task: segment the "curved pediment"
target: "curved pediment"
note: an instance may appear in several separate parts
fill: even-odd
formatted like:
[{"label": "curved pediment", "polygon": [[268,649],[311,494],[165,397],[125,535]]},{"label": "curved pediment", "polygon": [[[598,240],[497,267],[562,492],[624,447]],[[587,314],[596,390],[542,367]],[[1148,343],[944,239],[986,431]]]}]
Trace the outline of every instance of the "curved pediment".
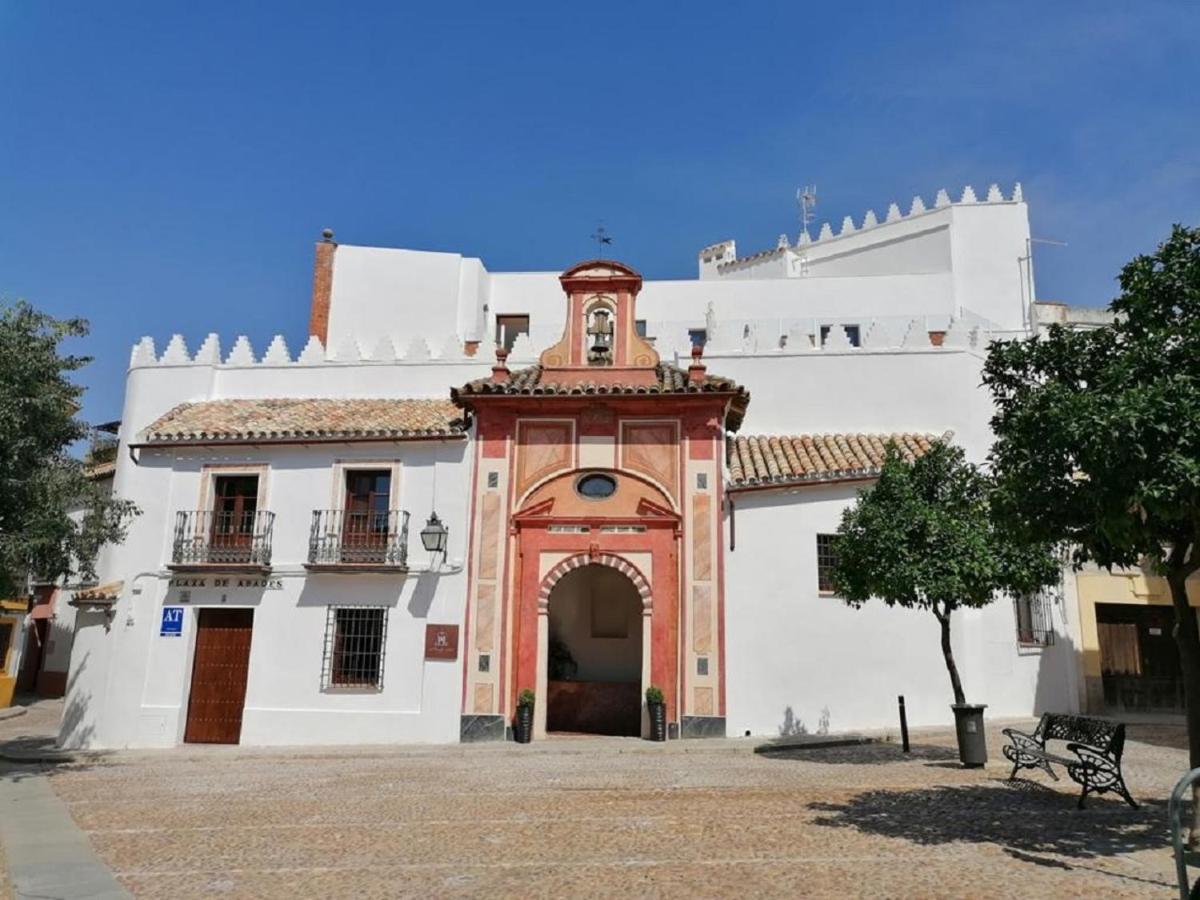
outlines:
[{"label": "curved pediment", "polygon": [[581,262],[563,272],[560,278],[564,279],[587,278],[608,279],[616,277],[625,278],[635,278],[640,281],[642,276],[637,271],[622,263],[612,260],[593,259]]},{"label": "curved pediment", "polygon": [[[677,521],[679,517],[673,500],[654,484],[628,471],[589,468],[572,470],[551,479],[534,490],[524,500],[516,516],[524,518],[545,517],[549,518],[590,519],[597,518],[659,520]],[[578,485],[581,480],[597,473],[606,476],[616,483],[615,490],[607,497],[591,497],[581,494]]]}]

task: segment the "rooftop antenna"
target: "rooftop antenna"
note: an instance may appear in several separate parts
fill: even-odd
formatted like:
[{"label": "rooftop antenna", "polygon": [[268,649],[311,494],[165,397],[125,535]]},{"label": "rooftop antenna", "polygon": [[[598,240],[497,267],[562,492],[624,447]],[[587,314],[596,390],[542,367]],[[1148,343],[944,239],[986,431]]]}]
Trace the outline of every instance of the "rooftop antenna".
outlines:
[{"label": "rooftop antenna", "polygon": [[806,227],[815,219],[815,210],[817,203],[816,185],[807,185],[803,188],[797,190],[796,200],[800,208],[800,218],[801,230],[799,238],[801,243],[807,243],[811,240]]},{"label": "rooftop antenna", "polygon": [[601,222],[597,227],[595,233],[591,234],[591,239],[597,242],[597,258],[602,259],[604,255],[603,251],[605,245],[611,245],[613,241],[612,237],[607,234],[607,230]]}]

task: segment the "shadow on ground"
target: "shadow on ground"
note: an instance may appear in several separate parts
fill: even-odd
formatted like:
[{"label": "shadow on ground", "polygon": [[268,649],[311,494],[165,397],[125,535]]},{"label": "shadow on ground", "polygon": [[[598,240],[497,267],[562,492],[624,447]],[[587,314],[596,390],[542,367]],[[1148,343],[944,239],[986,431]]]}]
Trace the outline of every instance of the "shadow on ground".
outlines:
[{"label": "shadow on ground", "polygon": [[957,768],[958,752],[953,748],[935,745],[911,745],[909,754],[905,754],[897,743],[882,742],[840,747],[824,748],[782,745],[778,747],[762,747],[756,752],[768,759],[791,760],[829,764],[852,764],[873,765],[911,761],[954,761]]},{"label": "shadow on ground", "polygon": [[958,842],[995,844],[1015,859],[1058,867],[1070,864],[1043,856],[1083,860],[1117,856],[1143,850],[1170,851],[1165,802],[1144,800],[1141,808],[1133,811],[1121,799],[1091,798],[1087,810],[1076,810],[1073,796],[1027,781],[998,781],[985,784],[937,787],[919,790],[869,790],[843,803],[812,803],[808,808],[821,813],[814,823],[827,827],[852,828],[866,834],[899,839],[924,846]]},{"label": "shadow on ground", "polygon": [[1135,741],[1153,746],[1184,750],[1188,750],[1188,741],[1186,724],[1144,724],[1132,723],[1127,725],[1127,738],[1131,741]]}]

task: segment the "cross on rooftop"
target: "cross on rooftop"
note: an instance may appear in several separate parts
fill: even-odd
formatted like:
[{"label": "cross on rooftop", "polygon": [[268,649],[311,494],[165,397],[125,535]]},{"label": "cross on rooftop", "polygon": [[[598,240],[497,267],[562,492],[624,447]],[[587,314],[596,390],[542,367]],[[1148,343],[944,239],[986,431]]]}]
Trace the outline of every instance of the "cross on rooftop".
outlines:
[{"label": "cross on rooftop", "polygon": [[607,234],[607,230],[603,224],[597,226],[595,233],[591,234],[591,239],[597,242],[598,251],[597,252],[597,258],[603,257],[603,249],[605,245],[611,245],[613,241],[612,237]]}]

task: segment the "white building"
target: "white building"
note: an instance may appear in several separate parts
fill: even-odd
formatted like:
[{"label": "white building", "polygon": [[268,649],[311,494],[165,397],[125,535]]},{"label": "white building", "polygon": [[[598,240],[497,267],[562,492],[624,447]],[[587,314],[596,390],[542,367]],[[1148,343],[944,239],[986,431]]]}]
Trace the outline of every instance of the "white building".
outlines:
[{"label": "white building", "polygon": [[[271,744],[439,742],[503,737],[520,689],[537,689],[539,730],[642,731],[641,691],[652,682],[665,689],[672,732],[692,736],[893,725],[899,693],[914,725],[948,722],[951,695],[932,615],[871,606],[854,611],[823,591],[819,547],[877,466],[882,442],[895,435],[912,449],[945,434],[979,461],[989,448],[990,399],[978,385],[986,340],[1030,330],[1034,296],[1026,202],[993,186],[979,201],[973,191],[885,212],[741,259],[731,240],[701,250],[697,280],[645,282],[625,265],[596,261],[559,273],[490,273],[479,259],[449,254],[317,243],[309,343],[296,354],[279,338],[257,351],[240,337],[225,352],[212,334],[193,353],[177,335],[161,351],[143,337],[131,357],[114,490],[143,508],[125,543],[104,551],[101,582],[79,611],[62,742],[73,747],[171,746],[186,740]],[[969,698],[1001,717],[1076,706],[1075,626],[1066,607],[998,604],[955,615],[955,648]],[[419,534],[434,512],[447,529],[445,553],[424,551]]]}]

